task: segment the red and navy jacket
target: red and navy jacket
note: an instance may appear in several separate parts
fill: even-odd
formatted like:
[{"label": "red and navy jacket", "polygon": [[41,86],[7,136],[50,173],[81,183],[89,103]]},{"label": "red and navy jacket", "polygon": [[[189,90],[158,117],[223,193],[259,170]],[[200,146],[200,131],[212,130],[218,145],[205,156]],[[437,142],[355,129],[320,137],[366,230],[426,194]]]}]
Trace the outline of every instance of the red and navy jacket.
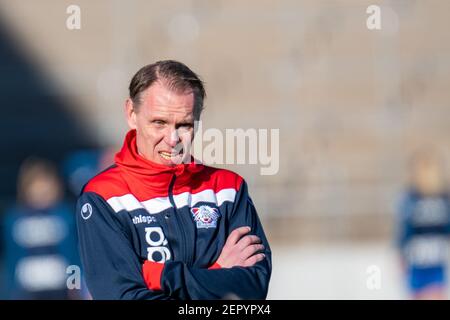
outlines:
[{"label": "red and navy jacket", "polygon": [[[135,138],[136,133],[133,129],[127,134],[122,150],[115,155],[115,164],[89,181],[83,189],[77,203],[77,222],[79,246],[83,269],[89,291],[94,299],[221,299],[225,298],[266,299],[271,273],[271,251],[255,208],[249,195],[246,182],[237,174],[227,170],[214,168],[193,162],[170,167],[156,164],[138,155]],[[265,258],[251,267],[222,268],[216,263],[230,231],[242,226],[251,226],[251,234],[259,236],[265,248]]]}]

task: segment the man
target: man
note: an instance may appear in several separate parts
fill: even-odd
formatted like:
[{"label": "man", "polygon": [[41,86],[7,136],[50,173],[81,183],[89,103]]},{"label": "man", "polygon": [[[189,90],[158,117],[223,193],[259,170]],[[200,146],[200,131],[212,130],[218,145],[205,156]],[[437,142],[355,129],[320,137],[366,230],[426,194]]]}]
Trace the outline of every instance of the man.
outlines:
[{"label": "man", "polygon": [[175,61],[161,61],[144,67],[136,73],[130,84],[129,91],[130,96],[125,103],[127,121],[130,128],[121,150],[115,157],[115,165],[93,178],[84,188],[77,204],[77,221],[83,269],[89,290],[94,299],[220,299],[224,298],[265,299],[271,274],[271,251],[243,178],[231,171],[209,167],[196,163],[190,154],[190,145],[194,136],[194,121],[199,120],[205,96],[203,84],[196,74],[183,64]]}]

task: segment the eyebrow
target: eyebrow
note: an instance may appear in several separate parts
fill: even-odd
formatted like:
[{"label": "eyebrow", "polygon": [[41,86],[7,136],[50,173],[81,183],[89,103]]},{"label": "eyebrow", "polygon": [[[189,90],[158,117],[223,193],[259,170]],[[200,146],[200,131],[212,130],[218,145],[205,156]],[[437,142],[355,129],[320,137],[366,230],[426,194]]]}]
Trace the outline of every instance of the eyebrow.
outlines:
[{"label": "eyebrow", "polygon": [[163,117],[155,116],[157,117],[154,117],[150,119],[148,119],[148,122],[160,121],[168,122],[167,118]]},{"label": "eyebrow", "polygon": [[177,127],[185,125],[193,125],[194,121],[183,121],[181,122],[176,124],[176,128]]},{"label": "eyebrow", "polygon": [[[184,119],[177,123],[176,124],[177,127],[185,125],[193,125],[195,121],[194,117],[192,120],[190,120]],[[156,121],[160,121],[169,122],[169,120],[167,117],[161,116],[154,116],[153,118],[149,119],[148,120],[149,123]]]}]

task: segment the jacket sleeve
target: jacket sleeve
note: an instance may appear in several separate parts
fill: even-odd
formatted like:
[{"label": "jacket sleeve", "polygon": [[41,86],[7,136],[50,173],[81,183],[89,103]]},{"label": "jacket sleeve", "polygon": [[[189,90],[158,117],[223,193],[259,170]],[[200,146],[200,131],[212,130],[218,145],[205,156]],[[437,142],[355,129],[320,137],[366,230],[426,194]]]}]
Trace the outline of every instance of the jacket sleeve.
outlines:
[{"label": "jacket sleeve", "polygon": [[[154,277],[145,282],[151,287],[161,288],[167,294],[183,300],[192,299],[265,299],[267,295],[269,282],[271,274],[271,251],[255,208],[248,194],[247,185],[244,180],[236,196],[232,212],[229,217],[229,232],[241,226],[250,226],[252,229],[251,233],[260,237],[265,247],[265,258],[253,266],[249,267],[218,268],[216,263],[213,268],[205,269],[190,267],[179,261],[166,261],[163,268],[159,269],[160,277]],[[158,271],[158,263],[145,262],[143,272],[155,275]]]},{"label": "jacket sleeve", "polygon": [[160,291],[154,291],[149,289],[144,281],[141,270],[142,263],[133,249],[130,239],[116,214],[105,200],[94,192],[82,193],[78,200],[76,212],[80,255],[87,286],[91,295],[95,299],[169,299],[169,297]]}]

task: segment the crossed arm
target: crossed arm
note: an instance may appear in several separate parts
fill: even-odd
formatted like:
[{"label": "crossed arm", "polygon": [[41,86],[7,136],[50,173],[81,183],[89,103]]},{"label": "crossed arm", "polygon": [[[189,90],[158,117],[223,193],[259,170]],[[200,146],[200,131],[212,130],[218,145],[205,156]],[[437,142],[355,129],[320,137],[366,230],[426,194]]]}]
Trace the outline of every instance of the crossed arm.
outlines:
[{"label": "crossed arm", "polygon": [[217,261],[217,264],[224,268],[230,268],[238,266],[243,267],[250,267],[263,260],[265,256],[262,252],[265,248],[258,236],[254,235],[246,235],[252,230],[248,225],[243,227],[240,227],[232,231],[228,237],[226,242]]},{"label": "crossed arm", "polygon": [[180,261],[168,261],[164,264],[146,261],[143,266],[144,279],[149,289],[155,292],[164,292],[170,296],[185,299],[216,299],[236,297],[242,299],[264,299],[267,292],[265,285],[266,278],[260,274],[264,268],[264,260],[267,256],[262,252],[266,249],[259,236],[248,234],[252,228],[245,226],[234,229],[229,235],[217,261],[207,269],[202,269],[190,267]]},{"label": "crossed arm", "polygon": [[[244,299],[266,299],[271,272],[271,251],[255,209],[248,197],[238,198],[233,211],[239,214],[230,215],[229,226],[230,233],[216,263],[208,268],[191,267],[181,261],[167,261],[163,264],[147,261],[143,264],[132,247],[129,237],[123,229],[116,215],[111,214],[108,204],[96,193],[84,193],[79,199],[77,207],[79,213],[84,203],[90,203],[95,213],[86,221],[77,213],[78,232],[83,269],[89,290],[94,299],[221,299],[232,296]],[[245,195],[245,185],[240,194]]]}]

